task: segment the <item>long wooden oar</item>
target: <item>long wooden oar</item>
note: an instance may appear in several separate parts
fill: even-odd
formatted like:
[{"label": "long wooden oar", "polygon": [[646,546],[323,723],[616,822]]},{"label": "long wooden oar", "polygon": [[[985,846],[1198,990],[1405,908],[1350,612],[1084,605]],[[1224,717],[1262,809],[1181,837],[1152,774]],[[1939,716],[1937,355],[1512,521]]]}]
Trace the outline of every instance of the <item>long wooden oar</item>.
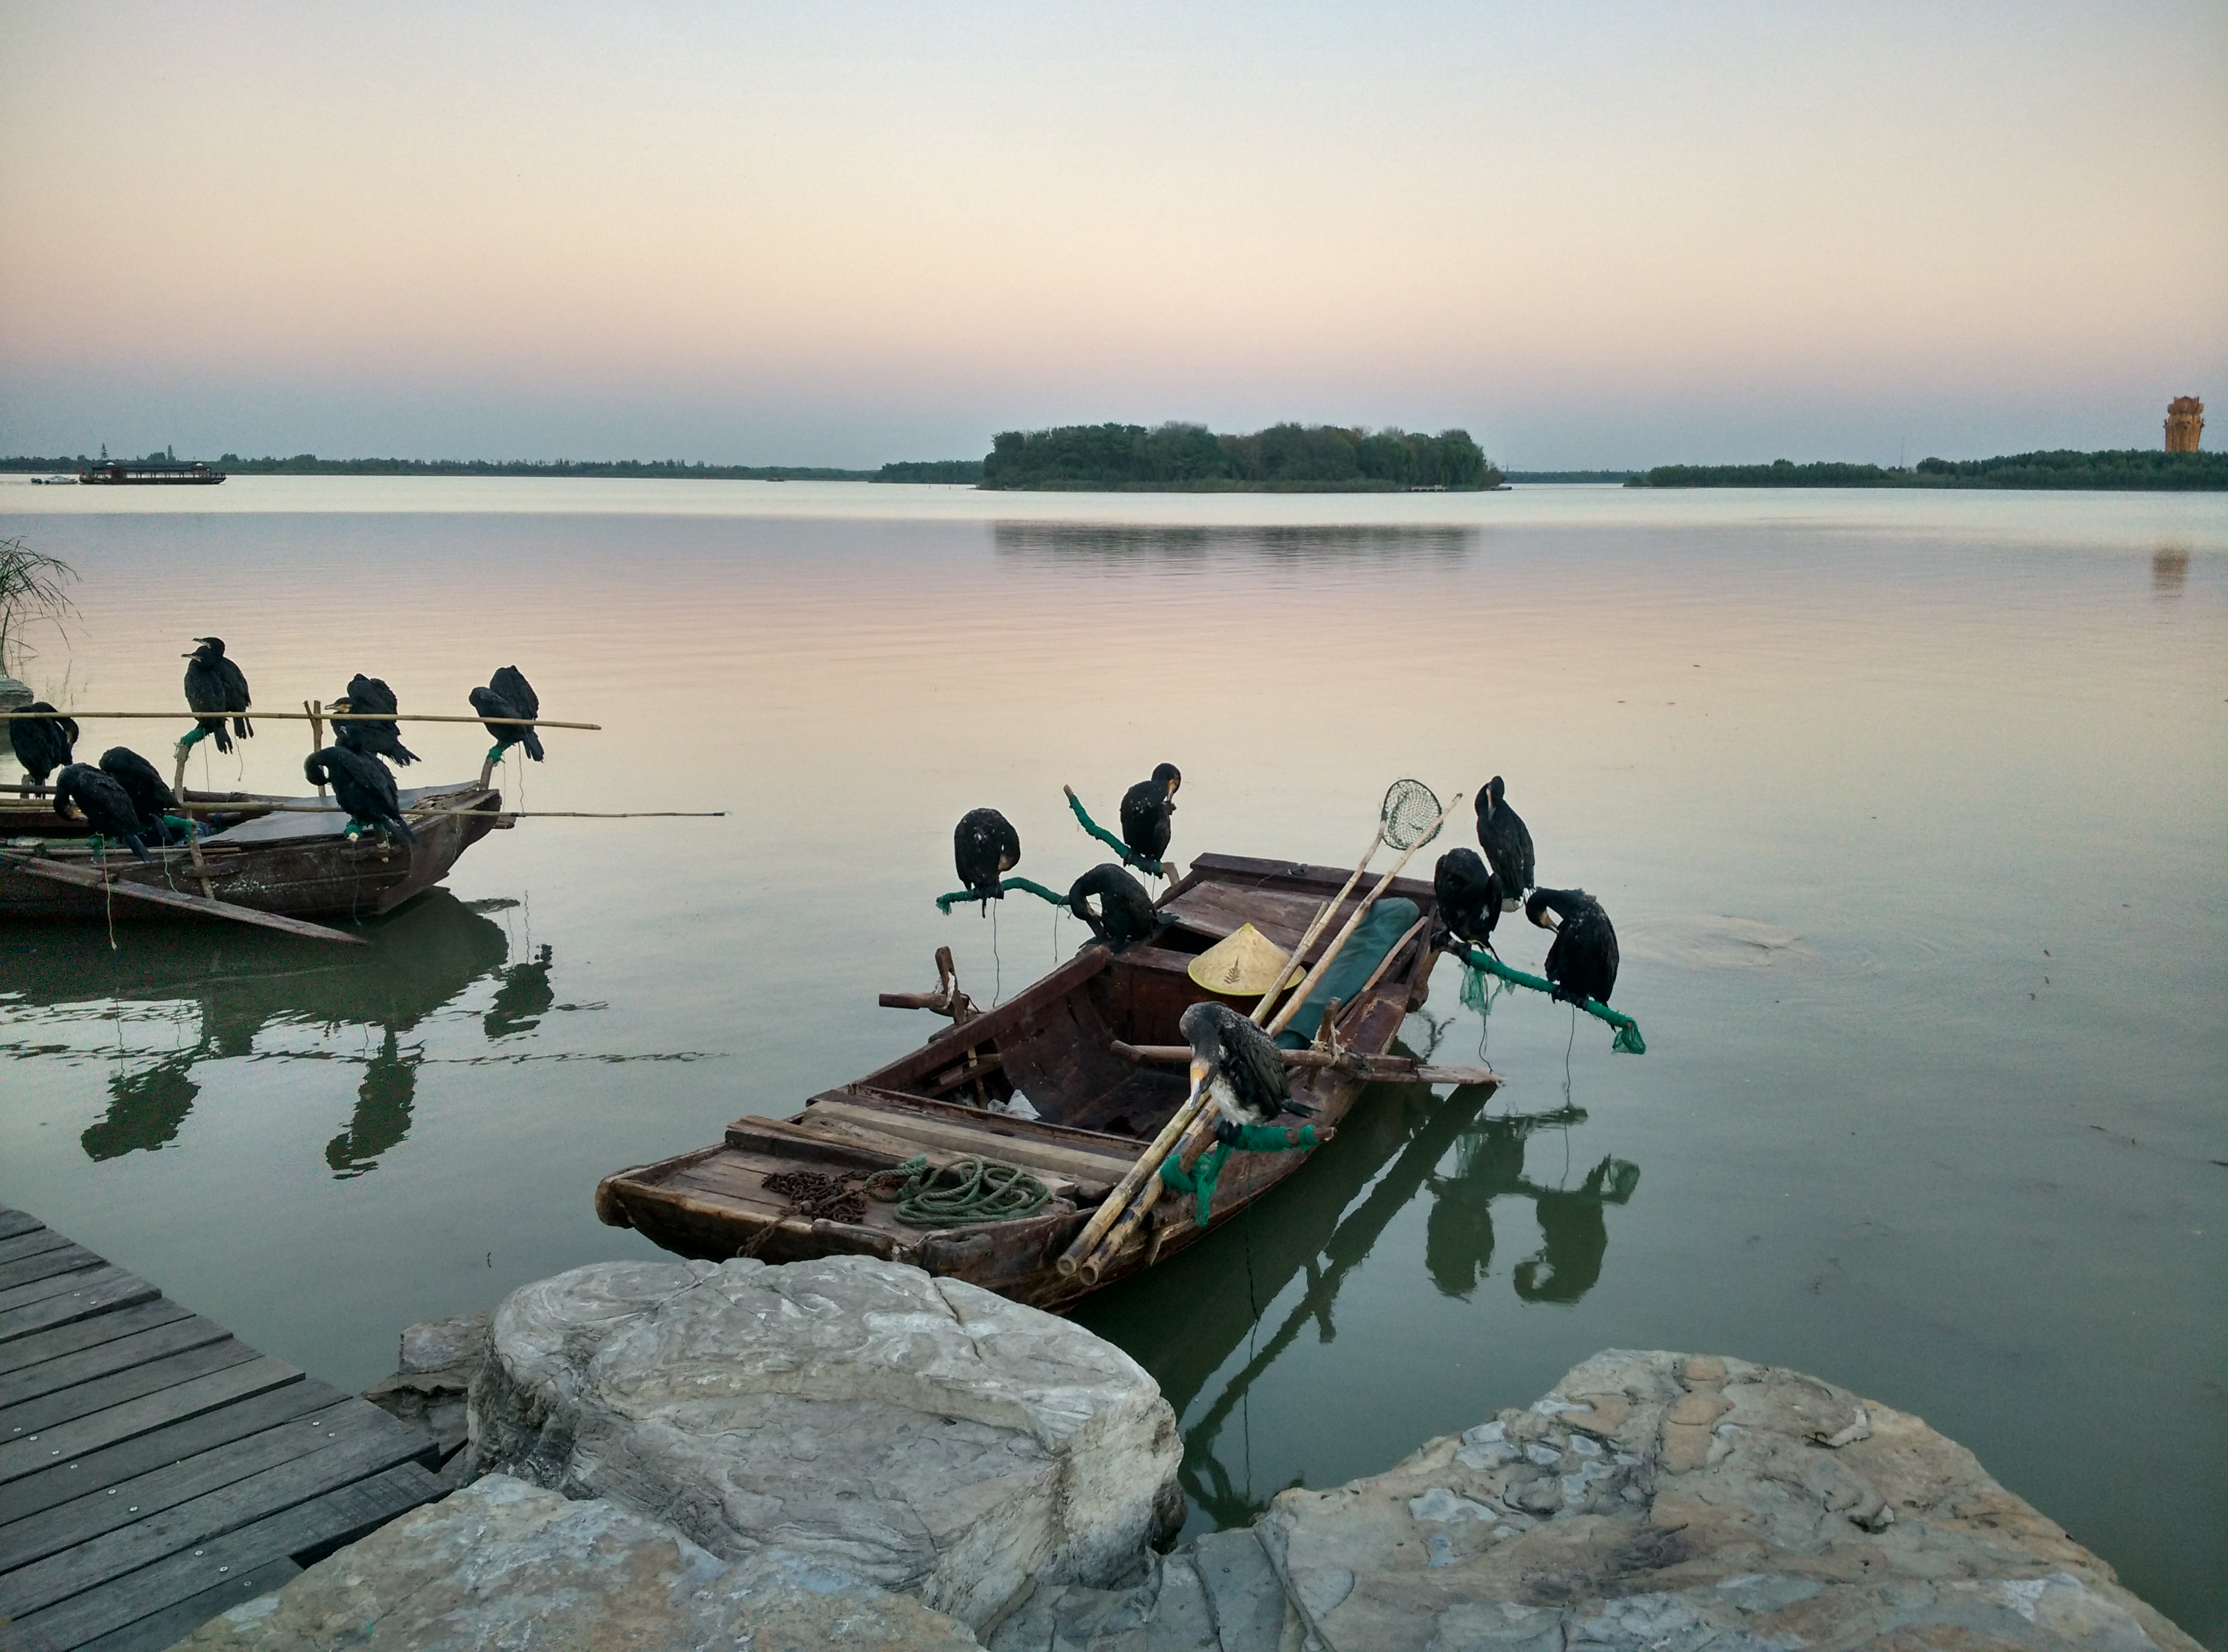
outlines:
[{"label": "long wooden oar", "polygon": [[[1307,977],[1295,989],[1284,1008],[1264,1028],[1272,1038],[1288,1024],[1328,970],[1370,910],[1418,852],[1434,837],[1463,795],[1457,791],[1417,842],[1408,848],[1365,898]],[[1158,1137],[1146,1156],[1152,1161],[1149,1179],[1142,1179],[1129,1202],[1107,1226],[1095,1247],[1086,1252],[1073,1269],[1060,1268],[1063,1273],[1077,1273],[1093,1284],[1133,1232],[1147,1219],[1164,1185],[1158,1174],[1161,1160],[1168,1156],[1169,1149],[1160,1149]],[[1180,1169],[1188,1172],[1205,1149],[1207,1132],[1204,1129],[1204,1094],[1181,1130],[1181,1139],[1172,1147]]]},{"label": "long wooden oar", "polygon": [[112,895],[270,929],[301,938],[368,946],[369,940],[336,929],[166,887],[131,883],[106,878],[89,868],[80,868],[30,856],[0,851],[0,868],[81,889],[105,890]]}]

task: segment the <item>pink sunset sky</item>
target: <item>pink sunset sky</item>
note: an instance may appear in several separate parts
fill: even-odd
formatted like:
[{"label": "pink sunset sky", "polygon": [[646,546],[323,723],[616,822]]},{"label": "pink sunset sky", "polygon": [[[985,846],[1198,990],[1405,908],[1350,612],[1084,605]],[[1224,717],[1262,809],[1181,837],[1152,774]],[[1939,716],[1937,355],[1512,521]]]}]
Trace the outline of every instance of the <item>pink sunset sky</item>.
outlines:
[{"label": "pink sunset sky", "polygon": [[1619,4],[1547,5],[201,5],[0,6],[0,451],[482,457],[666,458],[847,465],[981,454],[996,429],[1110,419],[1250,429],[1280,419],[1469,429],[1504,465],[1553,467],[2156,445],[2167,398],[2197,393],[2228,412],[2228,8],[2213,0],[2120,3]]}]

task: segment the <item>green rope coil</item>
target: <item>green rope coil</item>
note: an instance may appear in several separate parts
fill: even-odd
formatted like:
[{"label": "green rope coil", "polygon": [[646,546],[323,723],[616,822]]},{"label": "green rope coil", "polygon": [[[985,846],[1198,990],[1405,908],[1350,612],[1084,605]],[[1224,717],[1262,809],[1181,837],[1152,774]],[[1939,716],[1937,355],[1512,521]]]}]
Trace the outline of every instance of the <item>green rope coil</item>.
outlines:
[{"label": "green rope coil", "polygon": [[1162,861],[1143,855],[1132,849],[1120,838],[1096,823],[1073,793],[1070,791],[1067,794],[1067,801],[1072,810],[1086,833],[1117,852],[1122,857],[1124,864],[1134,864],[1152,876],[1161,877],[1168,875]]},{"label": "green rope coil", "polygon": [[[1486,990],[1481,976],[1489,974],[1512,983],[1553,995],[1554,985],[1545,978],[1513,969],[1489,953],[1466,947],[1450,949],[1471,973],[1467,975],[1461,992],[1463,1004],[1483,1011]],[[1590,998],[1577,1006],[1617,1029],[1611,1048],[1615,1052],[1644,1055],[1647,1047],[1636,1020]]]},{"label": "green rope coil", "polygon": [[[1026,892],[1064,909],[1069,905],[1067,897],[1027,879],[1009,878],[1002,880],[999,887],[1004,892]],[[935,903],[941,912],[948,915],[955,904],[986,899],[970,890],[961,890],[935,897]]]},{"label": "green rope coil", "polygon": [[863,1190],[875,1200],[895,1203],[898,1221],[915,1227],[943,1228],[1015,1220],[1031,1215],[1050,1201],[1050,1189],[1040,1179],[1016,1167],[973,1156],[957,1159],[939,1170],[932,1169],[925,1155],[866,1178]]},{"label": "green rope coil", "polygon": [[1210,1208],[1220,1171],[1233,1150],[1261,1152],[1309,1149],[1319,1145],[1312,1125],[1303,1125],[1294,1133],[1281,1126],[1245,1124],[1239,1127],[1239,1141],[1233,1145],[1219,1142],[1200,1156],[1190,1175],[1182,1171],[1174,1153],[1162,1162],[1158,1172],[1162,1182],[1172,1191],[1195,1194],[1195,1223],[1200,1229],[1210,1226]]}]

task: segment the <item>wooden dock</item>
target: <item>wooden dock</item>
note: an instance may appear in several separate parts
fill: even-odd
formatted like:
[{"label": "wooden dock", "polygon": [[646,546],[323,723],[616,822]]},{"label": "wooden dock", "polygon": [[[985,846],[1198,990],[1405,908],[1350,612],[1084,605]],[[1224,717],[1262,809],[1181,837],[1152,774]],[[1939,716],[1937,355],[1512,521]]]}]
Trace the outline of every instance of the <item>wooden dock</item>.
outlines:
[{"label": "wooden dock", "polygon": [[0,1652],[131,1652],[166,1647],[228,1607],[278,1586],[314,1560],[445,1490],[431,1471],[437,1449],[427,1435],[252,1348],[27,1214],[0,1206]]}]

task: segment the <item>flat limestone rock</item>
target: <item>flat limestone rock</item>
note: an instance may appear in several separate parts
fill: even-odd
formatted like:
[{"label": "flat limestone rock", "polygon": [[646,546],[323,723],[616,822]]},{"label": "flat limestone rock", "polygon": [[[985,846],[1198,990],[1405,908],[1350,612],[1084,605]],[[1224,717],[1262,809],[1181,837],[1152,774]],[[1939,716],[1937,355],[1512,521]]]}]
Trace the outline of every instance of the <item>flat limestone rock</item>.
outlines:
[{"label": "flat limestone rock", "polygon": [[1124,1586],[1147,1572],[1150,1540],[1169,1518],[1181,1448],[1173,1413],[1149,1377],[1122,1352],[1075,1325],[964,1284],[870,1258],[846,1256],[777,1266],[752,1261],[599,1264],[522,1288],[496,1314],[489,1359],[471,1387],[471,1433],[477,1465],[580,1498],[601,1498],[669,1523],[714,1554],[739,1562],[774,1547],[908,1594],[976,1628],[995,1622],[1038,1584]]},{"label": "flat limestone rock", "polygon": [[2109,1566],[1988,1476],[1970,1453],[1917,1419],[1809,1376],[1720,1357],[1610,1350],[1578,1365],[1541,1399],[1428,1444],[1387,1472],[1324,1491],[1287,1490],[1253,1527],[1215,1534],[1167,1558],[1158,1576],[1126,1590],[1040,1589],[986,1636],[993,1652],[1770,1652],[1864,1647],[1891,1652],[2197,1652],[2195,1642],[2117,1583]]},{"label": "flat limestone rock", "polygon": [[1970,1453],[1911,1417],[1809,1376],[1727,1358],[1609,1350],[1579,1365],[1535,1405],[1428,1444],[1386,1473],[1323,1492],[1284,1492],[1255,1530],[1285,1578],[1300,1625],[1340,1652],[1432,1646],[1739,1652],[1854,1644],[2042,1652],[2195,1652],[2195,1642],[2118,1584],[2110,1567],[1988,1476]]},{"label": "flat limestone rock", "polygon": [[[434,1437],[445,1462],[452,1458],[468,1441],[468,1396],[472,1378],[485,1358],[491,1313],[482,1311],[413,1324],[400,1334],[397,1373],[364,1390],[362,1397],[407,1423],[423,1428]],[[458,1463],[459,1472],[471,1465]]]},{"label": "flat limestone rock", "polygon": [[190,1652],[695,1652],[705,1647],[751,1647],[754,1652],[831,1652],[839,1648],[969,1652],[980,1645],[966,1628],[911,1599],[796,1558],[768,1553],[744,1565],[725,1563],[663,1525],[599,1500],[575,1502],[507,1476],[494,1476],[401,1518],[302,1573],[282,1589],[232,1608],[181,1644]]}]

